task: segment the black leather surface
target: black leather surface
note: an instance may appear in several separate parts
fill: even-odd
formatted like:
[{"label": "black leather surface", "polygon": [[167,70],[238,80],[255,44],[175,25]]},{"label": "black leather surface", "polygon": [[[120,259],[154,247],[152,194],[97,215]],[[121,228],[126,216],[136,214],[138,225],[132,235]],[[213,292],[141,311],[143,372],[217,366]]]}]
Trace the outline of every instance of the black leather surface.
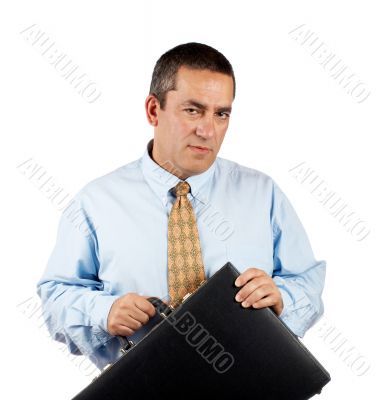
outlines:
[{"label": "black leather surface", "polygon": [[195,396],[233,399],[298,400],[307,399],[320,392],[323,386],[329,382],[330,378],[329,374],[278,317],[269,308],[261,309],[244,309],[234,298],[239,289],[234,286],[235,279],[239,274],[231,263],[227,263],[180,306],[150,332],[125,355],[73,399],[76,400],[154,399],[164,398],[177,399]]}]

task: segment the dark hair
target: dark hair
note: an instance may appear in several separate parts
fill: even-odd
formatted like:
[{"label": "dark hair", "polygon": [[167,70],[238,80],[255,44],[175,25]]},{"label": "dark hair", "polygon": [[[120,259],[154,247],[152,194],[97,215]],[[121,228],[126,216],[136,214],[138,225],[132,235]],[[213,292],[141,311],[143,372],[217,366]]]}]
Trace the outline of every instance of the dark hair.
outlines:
[{"label": "dark hair", "polygon": [[149,94],[152,94],[159,100],[161,109],[165,107],[166,93],[171,90],[176,90],[176,76],[180,67],[185,66],[192,69],[205,70],[222,73],[232,77],[233,81],[233,98],[235,98],[235,78],[232,66],[225,56],[217,50],[207,45],[194,42],[179,45],[169,50],[160,57],[156,63],[153,71]]}]

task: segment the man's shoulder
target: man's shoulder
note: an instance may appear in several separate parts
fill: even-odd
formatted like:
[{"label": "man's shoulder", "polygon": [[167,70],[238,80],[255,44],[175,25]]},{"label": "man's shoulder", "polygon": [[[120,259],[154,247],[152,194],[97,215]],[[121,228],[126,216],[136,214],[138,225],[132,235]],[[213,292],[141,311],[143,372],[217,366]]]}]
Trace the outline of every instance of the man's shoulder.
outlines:
[{"label": "man's shoulder", "polygon": [[117,189],[121,184],[125,184],[125,182],[133,182],[141,178],[141,174],[140,163],[141,159],[136,159],[109,172],[101,176],[95,178],[84,185],[79,191],[77,195],[80,196],[94,195],[102,191],[102,192],[111,191]]},{"label": "man's shoulder", "polygon": [[275,184],[273,178],[267,174],[257,169],[243,165],[239,163],[225,158],[217,157],[217,162],[222,176],[229,180],[237,182],[242,182],[262,184],[267,185],[271,185]]}]

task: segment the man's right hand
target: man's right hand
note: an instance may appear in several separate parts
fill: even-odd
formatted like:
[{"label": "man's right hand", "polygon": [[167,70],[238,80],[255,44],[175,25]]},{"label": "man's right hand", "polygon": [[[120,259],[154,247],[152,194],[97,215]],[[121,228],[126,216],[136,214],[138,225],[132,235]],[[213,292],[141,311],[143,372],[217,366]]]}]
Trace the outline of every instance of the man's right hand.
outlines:
[{"label": "man's right hand", "polygon": [[129,293],[117,299],[113,304],[109,312],[107,324],[108,333],[115,336],[130,336],[148,322],[150,318],[154,316],[156,312],[155,307],[147,300],[148,296],[146,297],[133,293]]}]

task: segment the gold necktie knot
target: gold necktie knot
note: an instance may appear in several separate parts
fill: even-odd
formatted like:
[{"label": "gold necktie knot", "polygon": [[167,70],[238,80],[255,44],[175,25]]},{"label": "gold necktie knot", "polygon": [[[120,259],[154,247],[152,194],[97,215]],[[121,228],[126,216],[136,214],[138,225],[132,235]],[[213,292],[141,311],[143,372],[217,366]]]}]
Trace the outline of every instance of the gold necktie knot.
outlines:
[{"label": "gold necktie knot", "polygon": [[174,191],[176,195],[176,197],[181,196],[187,195],[190,191],[190,186],[187,182],[183,181],[181,181],[174,187]]}]

